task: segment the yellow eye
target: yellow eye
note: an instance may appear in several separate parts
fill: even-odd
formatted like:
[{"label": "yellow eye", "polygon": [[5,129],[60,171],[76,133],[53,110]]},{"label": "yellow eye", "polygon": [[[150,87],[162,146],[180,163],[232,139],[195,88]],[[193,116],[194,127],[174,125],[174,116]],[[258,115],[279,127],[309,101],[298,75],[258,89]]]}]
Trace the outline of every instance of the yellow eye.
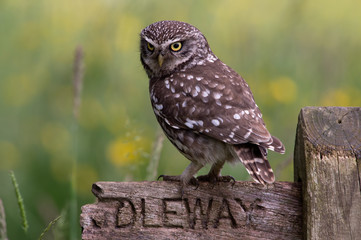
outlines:
[{"label": "yellow eye", "polygon": [[148,50],[153,51],[154,51],[154,46],[152,44],[148,43],[147,42],[147,46]]},{"label": "yellow eye", "polygon": [[170,49],[175,52],[180,51],[182,47],[182,43],[180,42],[174,42],[176,43],[172,43],[170,46]]}]

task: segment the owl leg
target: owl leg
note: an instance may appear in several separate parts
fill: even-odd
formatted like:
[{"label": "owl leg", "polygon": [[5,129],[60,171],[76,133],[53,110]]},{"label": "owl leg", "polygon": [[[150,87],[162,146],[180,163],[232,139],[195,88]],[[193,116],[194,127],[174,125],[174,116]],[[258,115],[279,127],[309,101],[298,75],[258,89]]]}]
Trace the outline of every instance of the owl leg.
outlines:
[{"label": "owl leg", "polygon": [[231,182],[231,181],[235,182],[235,179],[231,176],[221,176],[221,169],[222,169],[225,162],[225,160],[221,160],[223,161],[219,161],[213,164],[208,174],[197,177],[197,180],[201,181],[212,182],[210,183],[223,182]]}]

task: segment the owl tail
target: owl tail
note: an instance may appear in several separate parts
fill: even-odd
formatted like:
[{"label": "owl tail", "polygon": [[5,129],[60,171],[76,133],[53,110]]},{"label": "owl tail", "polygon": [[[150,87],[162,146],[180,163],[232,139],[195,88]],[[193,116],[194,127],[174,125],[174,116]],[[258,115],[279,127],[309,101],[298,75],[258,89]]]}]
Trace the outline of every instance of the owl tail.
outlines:
[{"label": "owl tail", "polygon": [[[276,152],[283,154],[285,153],[285,148],[283,144],[277,137],[273,136],[271,136],[271,137],[267,142],[263,142],[259,143],[259,145]],[[264,155],[267,155],[267,151],[266,154]]]},{"label": "owl tail", "polygon": [[260,183],[264,185],[272,183],[276,180],[272,169],[266,157],[267,155],[267,151],[265,147],[249,143],[245,144],[241,144],[233,146],[236,153],[240,160],[244,165],[249,173],[255,181]]}]

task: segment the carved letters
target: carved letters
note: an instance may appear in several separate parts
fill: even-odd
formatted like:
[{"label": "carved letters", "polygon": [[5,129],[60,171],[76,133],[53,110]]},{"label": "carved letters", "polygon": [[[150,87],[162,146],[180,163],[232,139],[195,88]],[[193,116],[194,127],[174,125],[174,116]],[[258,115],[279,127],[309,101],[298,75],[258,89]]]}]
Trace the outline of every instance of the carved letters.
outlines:
[{"label": "carved letters", "polygon": [[165,198],[161,199],[127,198],[111,199],[114,207],[114,215],[108,212],[101,216],[102,220],[96,215],[92,217],[94,225],[101,228],[106,227],[127,228],[131,227],[158,228],[180,228],[203,229],[223,227],[238,228],[243,227],[246,225],[252,226],[252,213],[255,211],[262,211],[261,200],[257,198],[252,202],[246,202],[239,198],[232,199],[222,198],[215,198],[211,197],[207,199],[196,198],[192,199],[184,198]]},{"label": "carved letters", "polygon": [[271,185],[265,186],[251,182],[220,183],[214,184],[201,182],[197,189],[191,187],[187,188],[181,193],[178,182],[172,182],[158,181],[156,182],[98,182],[93,185],[92,191],[97,198],[96,203],[83,206],[80,220],[82,228],[82,239],[87,240],[150,239],[164,240],[175,239],[186,240],[199,239],[203,240],[238,239],[301,239],[302,229],[302,213],[301,190],[299,184],[278,182]]}]

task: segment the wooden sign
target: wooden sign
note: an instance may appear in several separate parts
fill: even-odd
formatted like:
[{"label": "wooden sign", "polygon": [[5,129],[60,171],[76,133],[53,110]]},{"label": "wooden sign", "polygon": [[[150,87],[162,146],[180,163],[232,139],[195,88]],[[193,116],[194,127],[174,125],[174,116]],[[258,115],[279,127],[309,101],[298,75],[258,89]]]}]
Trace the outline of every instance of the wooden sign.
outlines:
[{"label": "wooden sign", "polygon": [[81,223],[83,230],[82,239],[231,239],[301,239],[302,224],[301,195],[300,184],[294,183],[278,182],[272,185],[266,186],[252,182],[220,183],[213,184],[203,183],[196,189],[192,186],[188,187],[181,196],[179,182],[98,182],[93,185],[93,192],[97,198],[97,203],[82,206]]},{"label": "wooden sign", "polygon": [[303,239],[318,240],[361,239],[361,107],[306,107],[301,110],[297,130],[294,157],[294,175],[296,183],[280,182],[265,186],[252,182],[220,183],[213,185],[209,183],[201,183],[197,189],[189,186],[181,196],[179,182],[98,182],[93,185],[93,192],[98,199],[97,203],[83,206],[81,215],[82,235],[83,239],[212,239]]}]

